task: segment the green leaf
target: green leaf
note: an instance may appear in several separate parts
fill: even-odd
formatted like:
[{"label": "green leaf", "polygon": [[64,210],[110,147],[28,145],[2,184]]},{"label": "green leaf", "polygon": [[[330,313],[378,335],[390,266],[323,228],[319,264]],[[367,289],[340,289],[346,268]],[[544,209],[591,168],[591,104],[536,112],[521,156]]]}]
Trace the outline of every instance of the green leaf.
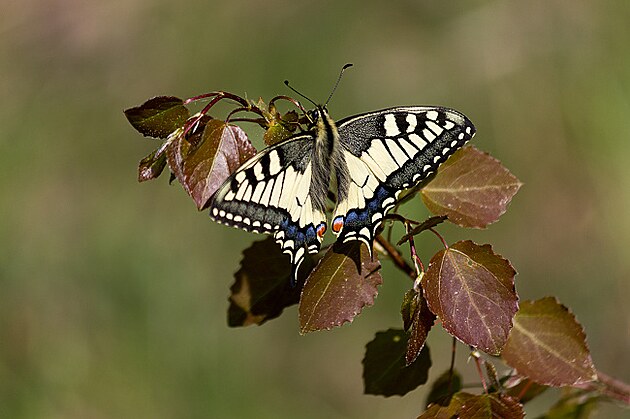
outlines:
[{"label": "green leaf", "polygon": [[432,258],[422,283],[429,308],[434,313],[441,319],[443,327],[452,335],[464,342],[493,355],[498,355],[505,344],[512,325],[512,320],[518,308],[518,298],[514,285],[515,270],[507,260],[494,253],[490,245],[478,245],[470,241],[461,241],[438,253]]},{"label": "green leaf", "polygon": [[436,317],[429,309],[425,299],[420,292],[411,288],[405,295],[401,309],[403,319],[404,331],[410,331],[406,356],[406,365],[413,363],[424,346],[427,336],[435,321]]},{"label": "green leaf", "polygon": [[[168,140],[149,155],[142,159],[138,165],[138,182],[144,182],[159,177],[166,166],[166,150],[170,144],[169,140]],[[182,131],[180,129],[173,132],[173,136],[177,136]]]},{"label": "green leaf", "polygon": [[251,106],[257,110],[262,116],[260,124],[266,131],[263,137],[264,143],[270,146],[289,138],[294,133],[300,125],[298,113],[294,110],[290,111],[282,115],[278,112],[276,106],[271,102],[268,107],[261,97],[256,101],[251,101]]},{"label": "green leaf", "polygon": [[182,99],[170,96],[159,96],[146,101],[143,105],[125,110],[124,112],[128,120],[134,128],[142,134],[146,136],[165,139],[175,130],[183,126],[190,115]]},{"label": "green leaf", "polygon": [[297,112],[293,111],[290,111],[278,118],[276,116],[269,122],[269,126],[263,137],[264,141],[267,145],[273,145],[286,139],[293,135],[299,125],[299,118]]},{"label": "green leaf", "polygon": [[282,313],[283,309],[297,303],[300,296],[301,287],[307,275],[316,263],[311,255],[307,254],[298,275],[298,286],[290,286],[291,269],[289,256],[283,253],[272,237],[268,237],[264,240],[255,242],[248,248],[244,250],[240,268],[234,275],[235,281],[231,288],[230,305],[228,312],[228,323],[230,327],[245,326],[256,324],[260,325],[269,320],[277,317]]},{"label": "green leaf", "polygon": [[476,396],[469,393],[460,392],[453,395],[446,407],[439,404],[434,404],[428,407],[428,409],[417,418],[419,419],[448,419],[459,418],[458,414],[465,402],[478,396]]},{"label": "green leaf", "polygon": [[204,117],[186,137],[179,135],[167,149],[168,164],[171,170],[186,191],[194,200],[198,209],[201,210],[207,206],[211,197],[230,175],[234,172],[246,161],[255,155],[256,151],[242,129],[236,126],[229,125],[222,121]]},{"label": "green leaf", "polygon": [[438,404],[431,405],[418,419],[451,419],[455,418],[462,419],[520,419],[524,417],[524,412],[521,404],[513,398],[497,393],[478,395],[474,395],[463,392],[454,394],[448,406],[442,406]]},{"label": "green leaf", "polygon": [[437,175],[421,191],[423,201],[430,211],[438,215],[446,215],[450,221],[464,227],[484,228],[498,219],[505,212],[510,201],[523,184],[507,170],[500,162],[489,155],[478,150],[473,147],[465,147],[454,154],[444,163],[439,167]]},{"label": "green leaf", "polygon": [[551,407],[549,411],[544,415],[539,417],[539,419],[588,419],[598,404],[598,398],[591,395],[576,396],[570,397],[564,397]]},{"label": "green leaf", "polygon": [[310,274],[303,289],[299,305],[299,313],[300,329],[302,334],[314,331],[330,329],[351,321],[361,312],[362,308],[373,304],[378,291],[377,287],[382,284],[382,278],[379,272],[381,266],[376,256],[371,259],[366,246],[356,240],[342,244],[336,243],[330,247],[315,269]]},{"label": "green leaf", "polygon": [[511,332],[502,354],[506,362],[521,374],[538,383],[551,386],[569,386],[587,383],[598,379],[586,342],[586,336],[582,327],[568,309],[551,296],[535,301],[524,301],[514,319],[514,327]]},{"label": "green leaf", "polygon": [[499,391],[501,387],[499,381],[498,374],[495,367],[493,363],[483,360],[484,367],[485,366],[489,392],[495,391]]},{"label": "green leaf", "polygon": [[141,182],[154,179],[159,177],[166,165],[167,158],[166,155],[166,147],[160,147],[144,158],[139,162],[138,173],[138,181]]},{"label": "green leaf", "polygon": [[412,325],[413,320],[413,316],[416,311],[418,302],[417,295],[420,293],[414,289],[410,289],[405,293],[401,307],[401,314],[403,321],[403,328],[405,332],[409,331]]},{"label": "green leaf", "polygon": [[427,230],[436,226],[440,224],[445,221],[449,217],[445,216],[437,216],[431,217],[426,220],[417,226],[407,234],[406,234],[398,241],[397,245],[399,246],[411,238],[423,231]]},{"label": "green leaf", "polygon": [[366,351],[363,363],[364,392],[368,394],[381,395],[388,397],[394,395],[404,395],[427,381],[431,361],[428,347],[426,345],[417,360],[409,366],[405,366],[405,357],[407,342],[407,337],[404,331],[399,329],[390,329],[384,332],[378,332],[373,340],[366,345]]},{"label": "green leaf", "polygon": [[432,404],[437,404],[443,406],[448,406],[454,394],[461,390],[462,386],[462,379],[460,374],[456,371],[447,370],[434,381],[430,392],[427,397],[426,406],[428,407]]}]

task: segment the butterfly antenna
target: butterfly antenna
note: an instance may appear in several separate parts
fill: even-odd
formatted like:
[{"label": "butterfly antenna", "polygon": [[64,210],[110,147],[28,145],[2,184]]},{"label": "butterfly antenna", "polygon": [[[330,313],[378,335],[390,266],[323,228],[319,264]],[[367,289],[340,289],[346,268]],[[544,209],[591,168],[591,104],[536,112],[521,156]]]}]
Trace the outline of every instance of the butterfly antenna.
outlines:
[{"label": "butterfly antenna", "polygon": [[354,65],[351,63],[346,63],[342,68],[339,75],[337,80],[324,106],[328,106],[327,105],[331,99],[337,88],[344,72],[347,68],[351,67]]},{"label": "butterfly antenna", "polygon": [[288,80],[285,80],[284,83],[287,87],[300,96],[305,99],[312,103],[316,108],[317,106],[317,104],[309,98],[298,91],[291,86],[290,85]]}]

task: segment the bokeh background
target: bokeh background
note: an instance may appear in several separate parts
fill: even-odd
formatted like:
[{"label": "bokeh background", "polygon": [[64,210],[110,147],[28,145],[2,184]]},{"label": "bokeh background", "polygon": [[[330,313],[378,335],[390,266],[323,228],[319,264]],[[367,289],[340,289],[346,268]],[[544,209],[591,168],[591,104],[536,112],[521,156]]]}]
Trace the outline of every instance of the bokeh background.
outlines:
[{"label": "bokeh background", "polygon": [[[334,118],[402,104],[440,104],[464,111],[479,127],[474,144],[498,158],[525,183],[502,220],[483,232],[446,227],[441,230],[450,242],[466,238],[490,244],[518,268],[517,285],[522,300],[555,295],[575,313],[586,330],[595,363],[603,372],[630,381],[630,251],[630,3],[626,1],[547,0],[512,2],[482,0],[453,2],[417,1],[190,1],[112,0],[105,2],[70,0],[25,0],[0,3],[0,400],[0,418],[372,418],[415,417],[423,408],[425,389],[392,399],[362,395],[361,362],[365,345],[377,331],[400,326],[399,303],[409,283],[384,261],[384,285],[376,302],[349,326],[299,337],[296,308],[264,326],[230,330],[226,323],[227,295],[241,252],[256,237],[211,223],[177,185],[169,186],[165,178],[138,185],[135,166],[158,144],[138,135],[125,120],[122,111],[160,93],[184,97],[219,89],[255,98],[286,94],[284,78],[317,101],[325,100],[342,64],[353,62],[329,108]],[[429,338],[434,364],[432,378],[447,368],[451,339],[437,326]],[[479,383],[462,345],[458,365],[469,384]],[[418,241],[426,261],[440,247],[436,240],[427,236]],[[602,406],[597,418],[621,417],[623,412],[614,406]],[[527,408],[532,415],[542,411],[551,401],[550,395]],[[425,214],[417,202],[406,209],[418,219]],[[258,137],[263,133],[252,126],[247,131]]]}]

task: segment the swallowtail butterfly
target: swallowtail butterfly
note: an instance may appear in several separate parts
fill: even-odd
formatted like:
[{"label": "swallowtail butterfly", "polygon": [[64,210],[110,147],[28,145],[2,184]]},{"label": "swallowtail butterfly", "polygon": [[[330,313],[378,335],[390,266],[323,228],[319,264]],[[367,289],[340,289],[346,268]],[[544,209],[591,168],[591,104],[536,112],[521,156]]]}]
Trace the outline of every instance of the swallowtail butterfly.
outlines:
[{"label": "swallowtail butterfly", "polygon": [[375,233],[384,216],[395,204],[400,193],[427,178],[451,155],[473,137],[476,129],[469,119],[459,112],[448,108],[429,106],[410,106],[398,107],[352,116],[335,123],[324,106],[318,106],[309,114],[314,123],[309,131],[295,135],[258,153],[232,174],[216,192],[210,205],[210,216],[215,221],[251,232],[272,234],[285,253],[289,254],[292,265],[294,282],[306,252],[315,253],[319,251],[324,234],[328,229],[326,210],[329,189],[336,187],[336,205],[332,217],[331,229],[340,242],[358,240],[366,244],[371,255]]}]

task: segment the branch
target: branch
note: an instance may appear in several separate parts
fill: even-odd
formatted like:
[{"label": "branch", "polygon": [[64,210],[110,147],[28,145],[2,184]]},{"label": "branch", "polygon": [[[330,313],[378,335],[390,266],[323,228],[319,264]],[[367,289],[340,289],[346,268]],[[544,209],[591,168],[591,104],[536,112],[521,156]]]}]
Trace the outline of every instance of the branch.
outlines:
[{"label": "branch", "polygon": [[598,391],[612,399],[618,400],[630,406],[630,385],[615,378],[609,376],[597,370],[598,381],[583,384],[574,386],[574,387],[584,389],[591,391]]}]

